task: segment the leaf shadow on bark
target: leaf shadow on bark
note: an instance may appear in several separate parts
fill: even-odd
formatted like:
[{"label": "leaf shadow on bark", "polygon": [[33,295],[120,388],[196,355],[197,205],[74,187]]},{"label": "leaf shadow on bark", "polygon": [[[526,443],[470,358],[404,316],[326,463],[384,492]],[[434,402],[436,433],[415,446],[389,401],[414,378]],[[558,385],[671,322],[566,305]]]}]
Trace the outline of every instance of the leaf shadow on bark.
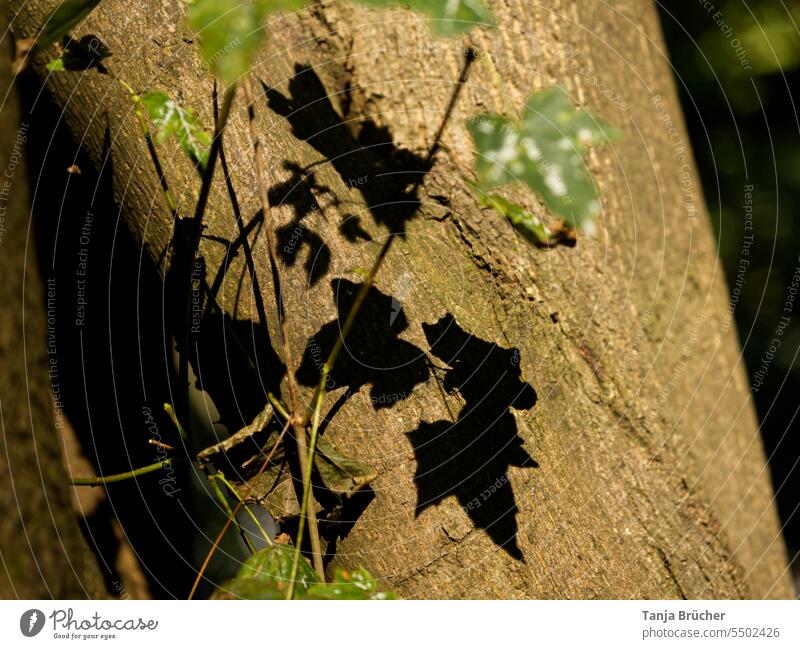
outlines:
[{"label": "leaf shadow on bark", "polygon": [[537,394],[531,385],[521,380],[519,350],[505,348],[472,335],[459,326],[452,315],[448,314],[434,324],[422,323],[432,354],[446,364],[443,387],[447,394],[459,394],[463,404],[455,422],[444,420],[432,422],[422,421],[416,429],[406,433],[414,449],[417,462],[415,478],[418,495],[415,511],[416,516],[450,496],[454,496],[475,527],[484,530],[495,543],[515,559],[524,560],[517,542],[516,503],[508,475],[508,467],[538,468],[538,464],[526,450],[510,408],[529,410],[537,403]]},{"label": "leaf shadow on bark", "polygon": [[[370,384],[370,398],[374,410],[391,407],[394,403],[408,398],[415,387],[428,379],[429,369],[424,351],[399,337],[409,326],[406,316],[396,299],[372,286],[369,291],[336,365],[328,376],[326,387],[328,391],[346,386],[345,398]],[[361,284],[342,278],[336,278],[330,281],[339,317],[325,324],[308,341],[296,375],[299,384],[310,387],[318,384],[323,364],[340,334],[341,324],[348,315]],[[343,403],[338,403],[326,417],[327,422]]]},{"label": "leaf shadow on bark", "polygon": [[[407,433],[416,457],[417,516],[448,497],[455,497],[476,528],[484,530],[496,545],[518,560],[524,560],[517,542],[516,501],[508,476],[509,467],[538,468],[538,464],[525,449],[511,408],[530,411],[538,400],[533,387],[521,379],[520,354],[516,348],[507,349],[472,335],[459,326],[452,315],[448,314],[434,324],[422,323],[431,355],[448,365],[441,385],[448,394],[459,396],[463,404],[455,420],[421,421],[416,429]],[[346,389],[325,416],[322,432],[351,395],[368,385],[371,404],[376,412],[408,398],[416,387],[431,378],[431,363],[425,351],[399,337],[410,325],[397,300],[372,286],[351,335],[352,345],[346,346],[326,385],[327,390]],[[338,277],[331,282],[340,317],[325,324],[308,341],[296,378],[301,385],[312,386],[318,383],[323,362],[338,337],[342,320],[349,311],[360,285]],[[360,511],[354,506],[345,518],[350,525],[332,528],[339,538],[344,537],[369,501],[365,501]]]},{"label": "leaf shadow on bark", "polygon": [[[418,196],[420,180],[430,169],[430,161],[396,145],[388,128],[379,126],[371,119],[358,119],[358,135],[354,134],[355,121],[345,122],[335,108],[321,80],[309,65],[295,64],[295,73],[288,82],[288,96],[261,82],[270,109],[288,121],[295,136],[311,145],[338,174],[349,190],[357,193],[366,205],[376,223],[387,226],[391,232],[404,233],[407,222],[415,216],[420,203]],[[356,214],[344,214],[338,230],[350,241],[368,238]],[[311,167],[303,169],[295,168],[300,174],[312,174]]]}]

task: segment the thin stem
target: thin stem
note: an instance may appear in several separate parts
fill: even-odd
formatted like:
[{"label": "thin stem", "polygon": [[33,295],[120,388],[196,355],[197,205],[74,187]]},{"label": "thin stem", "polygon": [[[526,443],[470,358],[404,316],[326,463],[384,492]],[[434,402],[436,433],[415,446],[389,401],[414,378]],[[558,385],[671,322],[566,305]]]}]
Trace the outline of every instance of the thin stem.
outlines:
[{"label": "thin stem", "polygon": [[353,304],[341,329],[338,337],[322,368],[320,380],[315,389],[309,409],[303,419],[304,426],[308,422],[313,412],[318,406],[325,388],[327,378],[333,368],[346,339],[355,322],[358,313],[366,298],[368,293],[374,282],[374,278],[398,233],[391,233],[385,241],[359,289]]},{"label": "thin stem", "polygon": [[243,499],[239,501],[216,538],[205,559],[200,569],[189,594],[187,599],[192,600],[205,571],[222,538],[230,526],[235,516],[243,504],[244,500],[249,498],[259,477],[263,474],[283,439],[290,425],[290,421],[288,419],[281,432],[272,449],[265,459],[258,471],[249,484],[248,489]]},{"label": "thin stem", "polygon": [[106,484],[119,482],[152,473],[164,468],[169,467],[172,461],[171,459],[166,459],[159,462],[127,472],[100,477],[80,478],[70,477],[69,482],[74,486],[101,486]]},{"label": "thin stem", "polygon": [[[251,519],[262,536],[269,546],[274,544],[258,519],[245,502],[231,483],[230,483],[221,472],[216,474],[212,477],[222,482],[242,506]],[[251,545],[249,541],[247,545]]]},{"label": "thin stem", "polygon": [[[441,146],[441,141],[445,130],[452,117],[453,112],[469,75],[470,69],[476,57],[475,51],[471,48],[465,50],[465,56],[463,64],[453,92],[438,129],[434,137],[432,145],[428,152],[425,162],[424,168],[429,168],[434,157],[438,152]],[[415,190],[420,186],[421,179],[415,185]]]},{"label": "thin stem", "polygon": [[178,431],[180,436],[184,442],[188,442],[188,437],[186,432],[177,417],[175,412],[173,408],[170,403],[166,403],[162,406],[164,410]]},{"label": "thin stem", "polygon": [[209,197],[216,163],[222,140],[222,135],[236,91],[235,83],[226,89],[218,118],[215,124],[214,133],[207,163],[203,173],[200,191],[192,224],[192,229],[183,270],[183,280],[180,285],[185,292],[184,299],[184,325],[182,345],[180,349],[180,362],[178,378],[182,402],[180,410],[183,416],[188,415],[189,401],[188,369],[189,357],[190,319],[191,321],[192,273],[195,259],[199,246],[203,225],[203,220]]},{"label": "thin stem", "polygon": [[154,439],[148,439],[148,443],[167,452],[175,452],[176,449],[172,446]]},{"label": "thin stem", "polygon": [[293,411],[297,409],[298,391],[293,372],[292,356],[288,333],[288,322],[284,305],[279,263],[277,249],[271,216],[271,209],[268,192],[269,187],[261,154],[261,143],[256,122],[254,100],[251,80],[249,75],[243,79],[243,88],[247,107],[249,134],[253,153],[254,163],[263,219],[266,226],[266,232],[274,291],[275,300],[279,318],[281,338],[290,394],[290,404]]},{"label": "thin stem", "polygon": [[315,389],[311,403],[311,410],[312,426],[307,459],[303,473],[303,492],[301,500],[301,508],[292,567],[291,577],[287,594],[287,599],[292,599],[294,592],[294,583],[299,565],[301,546],[308,505],[311,499],[311,469],[316,448],[322,399],[328,375],[334,366],[346,338],[352,328],[359,311],[372,285],[376,274],[387,254],[397,233],[392,233],[387,238],[360,288],[335,344],[322,368],[320,380]]},{"label": "thin stem", "polygon": [[[220,474],[211,474],[207,472],[207,476],[212,488],[227,514],[229,518],[234,516],[233,512],[227,499],[217,483],[216,479]],[[255,547],[238,521],[235,521],[239,533],[252,555],[256,552]]]},{"label": "thin stem", "polygon": [[[226,333],[234,342],[242,354],[243,358],[247,361],[249,369],[252,371],[256,378],[259,378],[259,373],[251,357],[249,352],[242,342],[238,335],[231,325],[229,317],[208,290],[207,284],[204,284],[204,291],[208,294],[209,304],[221,317]],[[289,413],[284,403],[275,395],[271,391],[267,391],[266,396],[277,412],[287,421],[290,417]]]},{"label": "thin stem", "polygon": [[[304,486],[295,548],[292,567],[286,599],[291,600],[294,595],[296,577],[299,566],[301,545],[309,498],[309,494],[311,491],[311,471],[318,433],[321,404],[322,399],[317,399],[316,405],[313,412],[311,434],[307,467],[304,477],[303,486]],[[323,371],[325,378],[328,374]]]},{"label": "thin stem", "polygon": [[[247,106],[250,141],[253,148],[254,164],[261,202],[262,213],[266,229],[274,291],[280,326],[281,339],[289,389],[292,415],[289,419],[292,423],[297,449],[301,475],[310,475],[305,429],[300,420],[298,390],[294,374],[294,368],[288,331],[288,320],[284,305],[277,249],[271,216],[266,173],[261,154],[261,145],[256,122],[254,99],[251,77],[247,75],[242,82]],[[324,582],[324,569],[321,545],[316,517],[309,517],[309,529],[313,563],[320,579]],[[304,484],[303,499],[309,499],[314,511],[314,496],[308,492]]]}]

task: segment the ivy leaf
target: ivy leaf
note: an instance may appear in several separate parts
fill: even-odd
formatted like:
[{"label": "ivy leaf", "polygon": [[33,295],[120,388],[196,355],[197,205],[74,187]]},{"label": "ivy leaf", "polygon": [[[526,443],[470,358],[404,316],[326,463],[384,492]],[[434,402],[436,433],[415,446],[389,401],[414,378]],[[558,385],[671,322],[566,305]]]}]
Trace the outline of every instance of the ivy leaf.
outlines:
[{"label": "ivy leaf", "polygon": [[371,467],[360,461],[342,456],[330,442],[321,437],[317,439],[316,452],[314,458],[315,467],[325,487],[341,498],[350,496],[365,487],[377,477],[377,473]]},{"label": "ivy leaf", "polygon": [[147,110],[155,129],[154,141],[161,143],[172,137],[176,137],[181,147],[195,164],[201,168],[205,168],[211,143],[211,135],[203,129],[194,113],[161,91],[142,93],[140,100]]},{"label": "ivy leaf", "polygon": [[252,600],[281,600],[286,598],[285,585],[268,579],[264,580],[249,578],[238,578],[226,582],[211,595],[211,599],[216,600],[237,600],[241,599]]},{"label": "ivy leaf", "polygon": [[300,3],[296,1],[262,0],[255,2],[244,2],[240,0],[195,0],[188,9],[187,21],[190,28],[197,33],[201,54],[216,76],[227,85],[232,85],[250,70],[252,57],[261,44],[264,33],[262,25],[265,14],[270,10],[293,7]]},{"label": "ivy leaf", "polygon": [[[271,545],[248,558],[234,578],[223,584],[215,591],[211,598],[217,600],[247,599],[256,600],[268,600],[285,599],[289,583],[294,555],[294,548],[289,545]],[[301,556],[295,583],[295,598],[310,600],[385,600],[396,599],[395,593],[378,592],[377,582],[366,569],[359,569],[351,571],[336,569],[333,582],[321,584],[308,560]]]},{"label": "ivy leaf", "polygon": [[621,138],[620,132],[584,109],[573,107],[565,90],[557,86],[531,96],[526,104],[521,120],[513,120],[500,115],[484,114],[475,116],[466,122],[477,150],[475,169],[479,187],[484,190],[512,182],[523,182],[539,194],[551,212],[563,218],[570,227],[580,227],[588,232],[592,231],[601,207],[596,187],[584,164],[583,158],[588,146],[600,145]]},{"label": "ivy leaf", "polygon": [[[212,599],[284,599],[289,582],[294,558],[294,548],[289,545],[276,545],[266,547],[249,557],[242,566],[235,577],[224,584],[212,594]],[[301,556],[295,582],[295,597],[303,597],[306,593],[319,580],[307,559]]]},{"label": "ivy leaf", "polygon": [[386,7],[392,5],[404,5],[414,10],[428,14],[430,18],[429,24],[432,32],[438,36],[458,36],[471,30],[476,24],[494,26],[493,16],[486,6],[483,0],[357,0],[363,4],[376,7]]},{"label": "ivy leaf", "polygon": [[398,598],[391,592],[378,592],[377,582],[367,570],[363,568],[350,571],[336,568],[334,580],[330,583],[312,585],[302,599],[325,600],[393,600]]},{"label": "ivy leaf", "polygon": [[66,35],[63,39],[63,50],[59,57],[50,61],[46,67],[49,71],[57,72],[64,71],[80,71],[95,68],[102,73],[107,72],[101,62],[110,56],[111,52],[107,47],[97,36],[87,35],[76,41]]},{"label": "ivy leaf", "polygon": [[57,42],[69,33],[71,29],[79,23],[99,4],[101,0],[64,0],[49,16],[38,36],[36,44],[36,48],[43,48]]}]

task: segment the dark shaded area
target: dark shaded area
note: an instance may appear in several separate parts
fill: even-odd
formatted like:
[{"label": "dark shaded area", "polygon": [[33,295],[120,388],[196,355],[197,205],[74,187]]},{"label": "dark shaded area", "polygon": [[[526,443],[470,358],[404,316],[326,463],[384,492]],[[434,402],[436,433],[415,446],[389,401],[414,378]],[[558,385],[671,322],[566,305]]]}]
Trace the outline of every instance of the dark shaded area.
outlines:
[{"label": "dark shaded area", "polygon": [[[265,221],[260,209],[249,221],[245,222],[229,170],[225,144],[220,141],[219,161],[238,235],[231,241],[210,237],[201,231],[201,237],[210,245],[216,244],[226,247],[223,262],[210,284],[204,257],[190,248],[192,224],[190,219],[180,218],[175,219],[172,241],[172,257],[165,281],[169,317],[166,324],[175,341],[186,340],[191,368],[195,376],[191,382],[190,399],[205,391],[212,395],[218,412],[211,414],[232,433],[248,424],[265,407],[268,392],[280,397],[280,385],[285,367],[272,344],[267,322],[267,309],[274,306],[265,304],[250,242],[250,237],[257,237]],[[219,292],[229,272],[232,261],[240,255],[244,257],[232,317],[224,313],[218,302]],[[259,322],[235,319],[246,275],[252,284],[252,296]],[[191,280],[190,313],[186,313],[186,279]],[[213,95],[214,119],[218,119],[219,103],[216,88]],[[208,437],[196,448],[220,442],[219,437]],[[153,150],[155,168],[160,168],[161,164]],[[192,267],[191,279],[185,276],[185,269]],[[242,390],[242,383],[249,385],[250,389]]]},{"label": "dark shaded area", "polygon": [[[800,238],[800,222],[795,207],[800,201],[800,124],[797,111],[800,106],[800,3],[759,0],[714,2],[712,12],[701,3],[660,0],[661,18],[705,194],[719,239],[720,254],[732,293],[731,304],[751,379],[765,447],[768,455],[790,557],[794,560],[800,550],[800,442],[797,393],[800,389],[800,365],[796,362],[800,343],[800,302],[786,311],[786,303],[800,268],[797,243]],[[778,349],[773,359],[767,355],[775,340]],[[786,315],[791,320],[782,327]],[[800,563],[794,562],[796,575]]]},{"label": "dark shaded area", "polygon": [[[24,85],[24,112],[30,125],[28,147],[32,174],[34,231],[48,317],[47,341],[53,385],[57,387],[63,409],[81,442],[82,448],[101,476],[121,472],[158,461],[157,449],[147,442],[152,437],[169,444],[180,444],[160,406],[169,399],[169,379],[162,326],[162,284],[153,266],[145,259],[124,227],[118,227],[118,212],[111,194],[112,159],[107,157],[99,177],[91,171],[92,165],[78,153],[65,128],[56,128],[61,113],[42,97],[34,104],[39,88]],[[154,597],[184,596],[192,573],[186,561],[193,529],[182,500],[187,478],[177,470],[169,476],[160,472],[138,479],[108,486],[108,508],[83,525],[108,584],[119,578],[112,569],[117,548],[111,516],[116,517],[137,553]],[[69,174],[67,168],[76,163],[82,173]]]},{"label": "dark shaded area", "polygon": [[[94,173],[92,163],[81,154],[66,129],[58,127],[60,114],[34,86],[25,85],[24,106],[28,127],[29,168],[32,172],[34,233],[49,320],[47,342],[52,367],[51,380],[56,387],[63,410],[98,475],[112,475],[163,460],[164,453],[148,442],[151,438],[182,450],[183,444],[162,406],[175,401],[174,340],[179,338],[185,321],[173,270],[163,283],[154,265],[123,224],[112,191],[113,157],[108,146],[114,135],[106,128],[106,150],[100,175]],[[192,490],[188,462],[176,462],[172,468],[108,486],[108,505],[81,525],[109,585],[120,579],[113,569],[118,543],[112,528],[115,517],[133,547],[154,598],[185,597],[195,576],[193,550],[197,542],[197,492]],[[193,391],[207,390],[219,409],[217,421],[231,432],[246,424],[264,407],[267,389],[278,391],[282,368],[264,327],[250,321],[223,319],[218,310],[201,308],[196,315],[199,324],[189,337],[192,367],[198,378]],[[198,259],[195,287],[200,306],[208,304],[209,291],[203,259]],[[176,230],[176,263],[184,260],[186,235]],[[228,243],[232,256],[247,246],[240,240]],[[252,225],[243,223],[244,233],[252,232]]]},{"label": "dark shaded area", "polygon": [[[314,70],[306,65],[296,64],[295,73],[288,83],[288,97],[262,83],[271,110],[289,120],[294,136],[313,146],[337,172],[350,189],[359,193],[368,207],[376,223],[385,225],[393,232],[404,233],[406,224],[414,216],[419,204],[418,193],[420,177],[429,170],[430,162],[394,144],[391,132],[369,120],[359,121],[359,136],[353,134],[352,125],[346,124],[334,107],[322,82]],[[344,232],[352,236],[363,234],[355,215],[345,214],[343,218]],[[312,170],[299,168],[293,171],[298,174],[297,181]]]},{"label": "dark shaded area", "polygon": [[320,536],[326,542],[325,555],[323,559],[326,565],[334,558],[339,540],[346,538],[360,517],[375,497],[375,493],[372,487],[368,486],[340,502],[331,494],[323,489],[315,489],[315,495],[326,511],[325,516],[319,521]]},{"label": "dark shaded area", "polygon": [[[415,386],[425,381],[430,374],[424,351],[398,337],[408,327],[408,321],[398,300],[372,286],[369,291],[345,345],[327,382],[328,391],[347,386],[347,395],[366,385],[371,385],[370,394],[373,407],[377,409],[388,407],[408,397]],[[296,378],[301,385],[314,386],[319,382],[322,367],[339,336],[341,327],[351,309],[356,295],[361,285],[338,277],[331,282],[339,317],[322,326],[318,332],[309,338]],[[333,417],[330,412],[325,419]]]},{"label": "dark shaded area", "polygon": [[464,403],[455,421],[421,422],[417,429],[406,434],[414,447],[417,463],[415,478],[418,492],[416,514],[450,496],[455,496],[476,527],[485,530],[492,540],[516,559],[523,560],[516,538],[517,530],[516,515],[518,510],[507,473],[509,467],[539,467],[525,449],[510,408],[529,410],[537,403],[536,391],[521,379],[519,350],[504,348],[471,335],[460,327],[449,313],[434,324],[422,325],[432,354],[448,365],[442,387],[448,394],[458,394]]},{"label": "dark shaded area", "polygon": [[75,40],[69,36],[63,36],[61,43],[63,49],[60,60],[64,70],[75,71],[82,71],[94,68],[103,75],[108,72],[101,62],[112,54],[99,37],[93,34],[89,34]]}]

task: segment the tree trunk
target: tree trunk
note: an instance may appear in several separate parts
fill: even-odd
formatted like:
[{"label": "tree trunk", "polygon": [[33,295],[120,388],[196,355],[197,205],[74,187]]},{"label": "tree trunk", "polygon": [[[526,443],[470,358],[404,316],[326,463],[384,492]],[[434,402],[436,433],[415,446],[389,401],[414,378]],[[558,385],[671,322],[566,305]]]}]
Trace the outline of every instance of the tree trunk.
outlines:
[{"label": "tree trunk", "polygon": [[[420,210],[413,218],[400,208],[379,206],[398,197],[410,170],[420,173],[462,65],[464,42],[435,40],[418,16],[403,10],[377,12],[342,2],[325,2],[294,15],[271,17],[268,44],[255,67],[258,121],[269,162],[274,217],[279,223],[292,345],[306,399],[337,328],[336,291],[342,310],[390,230],[406,227],[386,259],[359,325],[332,380],[323,411],[338,403],[323,436],[377,470],[373,496],[353,524],[327,527],[333,567],[365,567],[404,597],[537,598],[687,598],[790,597],[792,592],[769,476],[726,298],[727,294],[654,8],[649,2],[550,0],[544,4],[507,0],[491,3],[499,28],[472,31],[471,45],[492,56],[497,70],[476,62],[437,155],[419,190]],[[184,23],[182,2],[105,0],[75,34],[95,33],[111,48],[110,76],[90,72],[48,75],[45,82],[74,136],[98,168],[113,158],[114,196],[128,229],[162,275],[169,264],[173,226],[125,92],[111,79],[115,74],[137,89],[163,89],[178,94],[211,125],[212,85]],[[602,196],[603,215],[597,236],[545,251],[531,246],[494,212],[480,207],[467,183],[474,154],[463,120],[478,111],[518,111],[529,94],[555,83],[627,134],[623,142],[591,152],[588,163]],[[217,298],[238,325],[258,322],[258,298],[264,301],[272,344],[279,339],[242,96],[224,137],[226,155],[260,281],[256,300],[240,248],[232,253]],[[238,231],[221,172],[218,168],[201,248],[210,285]],[[160,150],[182,214],[190,214],[199,184],[196,173],[178,151],[165,144]],[[206,390],[245,401],[263,402],[262,388],[235,374],[208,377]],[[43,20],[52,1],[15,2],[14,31],[28,36]],[[203,363],[233,353],[218,336],[203,348]],[[277,387],[275,354],[268,353],[261,384]],[[517,199],[541,211],[531,194],[515,189]],[[43,57],[31,69],[44,79]]]},{"label": "tree trunk", "polygon": [[[56,428],[63,425],[63,413],[54,413],[53,398],[59,391],[58,367],[50,364],[52,357],[47,339],[45,300],[46,291],[39,275],[31,229],[26,146],[30,125],[20,119],[16,90],[12,85],[10,41],[5,41],[0,66],[0,90],[4,99],[0,119],[3,126],[0,137],[0,237],[0,305],[0,426],[4,442],[0,450],[0,509],[3,513],[0,525],[0,599],[70,598],[101,597],[105,590],[93,557],[82,537],[71,501]],[[0,30],[5,33],[7,22],[2,15]]]}]

